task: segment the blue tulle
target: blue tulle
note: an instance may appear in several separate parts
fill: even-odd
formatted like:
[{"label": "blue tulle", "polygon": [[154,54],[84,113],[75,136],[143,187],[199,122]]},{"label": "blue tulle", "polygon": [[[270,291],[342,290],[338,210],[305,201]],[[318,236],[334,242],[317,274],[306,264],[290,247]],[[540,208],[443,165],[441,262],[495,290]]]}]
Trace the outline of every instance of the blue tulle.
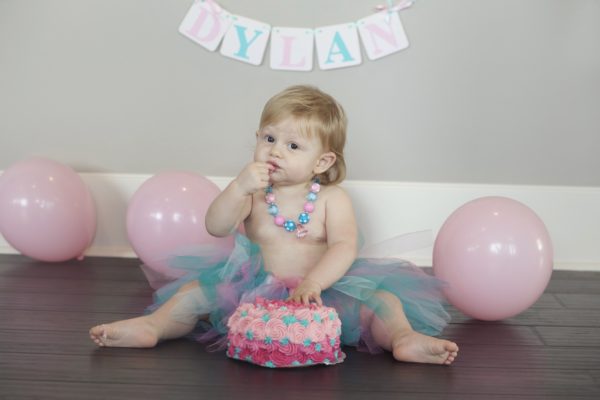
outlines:
[{"label": "blue tulle", "polygon": [[[407,261],[396,258],[357,258],[345,276],[321,294],[324,304],[336,308],[342,322],[341,343],[374,353],[382,350],[371,337],[369,325],[364,327],[366,319],[361,317],[361,305],[372,311],[376,317],[383,318],[390,312],[385,304],[375,293],[379,291],[387,291],[397,296],[402,302],[406,315],[414,330],[432,336],[439,335],[451,318],[445,310],[442,292],[443,283]],[[174,257],[171,264],[175,267],[189,271],[185,276],[157,290],[154,296],[155,303],[147,310],[153,311],[174,295],[184,283],[197,280],[202,288],[203,300],[194,303],[185,312],[208,316],[208,323],[201,321],[193,337],[200,342],[214,342],[213,348],[223,348],[225,343],[223,339],[227,332],[226,322],[240,303],[255,301],[258,296],[269,299],[286,299],[289,295],[290,285],[264,270],[259,247],[243,235],[237,235],[234,249],[228,257],[217,261],[212,257],[199,255]]]}]

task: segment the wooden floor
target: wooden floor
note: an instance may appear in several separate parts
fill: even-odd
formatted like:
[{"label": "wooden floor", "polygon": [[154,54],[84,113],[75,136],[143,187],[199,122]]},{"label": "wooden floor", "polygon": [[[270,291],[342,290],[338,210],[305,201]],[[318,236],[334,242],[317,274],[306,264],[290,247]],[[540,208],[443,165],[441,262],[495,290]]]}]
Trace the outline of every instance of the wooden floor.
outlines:
[{"label": "wooden floor", "polygon": [[486,399],[600,399],[600,273],[556,271],[546,292],[533,307],[515,318],[495,323],[474,321],[451,309],[453,320],[443,336],[458,342],[461,348],[458,360],[451,367],[397,363],[387,354],[374,356],[346,349],[348,360],[337,366],[284,370],[272,370],[229,359],[222,353],[207,353],[202,346],[183,339],[164,343],[151,350],[96,348],[88,338],[87,329],[95,324],[139,315],[152,296],[135,259],[88,258],[82,262],[43,264],[20,256],[4,255],[0,257],[0,399],[185,399],[189,398],[224,399]]}]

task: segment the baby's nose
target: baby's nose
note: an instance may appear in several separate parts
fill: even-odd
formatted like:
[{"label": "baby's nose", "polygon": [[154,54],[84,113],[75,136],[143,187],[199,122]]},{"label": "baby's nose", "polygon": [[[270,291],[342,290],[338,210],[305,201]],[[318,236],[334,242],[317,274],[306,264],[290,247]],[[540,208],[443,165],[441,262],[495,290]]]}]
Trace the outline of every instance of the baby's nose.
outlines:
[{"label": "baby's nose", "polygon": [[273,145],[271,148],[270,153],[272,156],[279,157],[281,156],[281,152],[278,145]]}]

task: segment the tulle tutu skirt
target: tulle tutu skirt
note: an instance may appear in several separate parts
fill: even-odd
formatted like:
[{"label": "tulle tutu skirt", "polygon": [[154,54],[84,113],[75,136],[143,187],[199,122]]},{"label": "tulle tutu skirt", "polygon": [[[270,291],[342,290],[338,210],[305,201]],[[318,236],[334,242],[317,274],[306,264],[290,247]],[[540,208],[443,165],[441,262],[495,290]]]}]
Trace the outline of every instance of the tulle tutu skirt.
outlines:
[{"label": "tulle tutu skirt", "polygon": [[[214,350],[224,349],[226,345],[227,321],[229,317],[241,303],[254,302],[257,297],[284,301],[299,281],[283,281],[264,269],[259,247],[243,235],[237,235],[234,250],[226,256],[216,259],[209,249],[202,250],[193,255],[174,257],[170,265],[176,268],[182,268],[188,271],[185,276],[157,290],[154,295],[154,303],[146,312],[152,312],[177,293],[184,284],[197,280],[200,285],[197,290],[178,294],[181,298],[171,312],[175,320],[188,321],[191,315],[203,315],[209,317],[199,322],[191,336],[199,342],[210,343],[209,349]],[[430,336],[439,335],[451,318],[445,310],[442,292],[443,283],[407,261],[396,258],[357,258],[343,278],[321,293],[323,303],[336,309],[342,322],[341,344],[356,347],[360,350],[376,353],[383,351],[371,337],[370,326],[361,326],[361,307],[367,307],[377,318],[385,318],[390,311],[385,303],[376,295],[377,291],[386,291],[400,298],[405,313],[414,330]],[[362,318],[363,324],[367,325],[367,318]]]}]

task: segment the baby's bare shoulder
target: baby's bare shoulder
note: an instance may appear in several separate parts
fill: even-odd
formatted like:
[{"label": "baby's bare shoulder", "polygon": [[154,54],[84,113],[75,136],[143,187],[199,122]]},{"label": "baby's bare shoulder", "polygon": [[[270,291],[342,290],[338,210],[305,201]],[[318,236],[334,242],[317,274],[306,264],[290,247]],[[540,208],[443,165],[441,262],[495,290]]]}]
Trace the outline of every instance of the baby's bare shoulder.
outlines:
[{"label": "baby's bare shoulder", "polygon": [[341,187],[337,185],[331,185],[327,186],[321,186],[321,193],[319,193],[319,196],[328,201],[330,200],[337,201],[350,201],[350,197],[346,191]]}]

